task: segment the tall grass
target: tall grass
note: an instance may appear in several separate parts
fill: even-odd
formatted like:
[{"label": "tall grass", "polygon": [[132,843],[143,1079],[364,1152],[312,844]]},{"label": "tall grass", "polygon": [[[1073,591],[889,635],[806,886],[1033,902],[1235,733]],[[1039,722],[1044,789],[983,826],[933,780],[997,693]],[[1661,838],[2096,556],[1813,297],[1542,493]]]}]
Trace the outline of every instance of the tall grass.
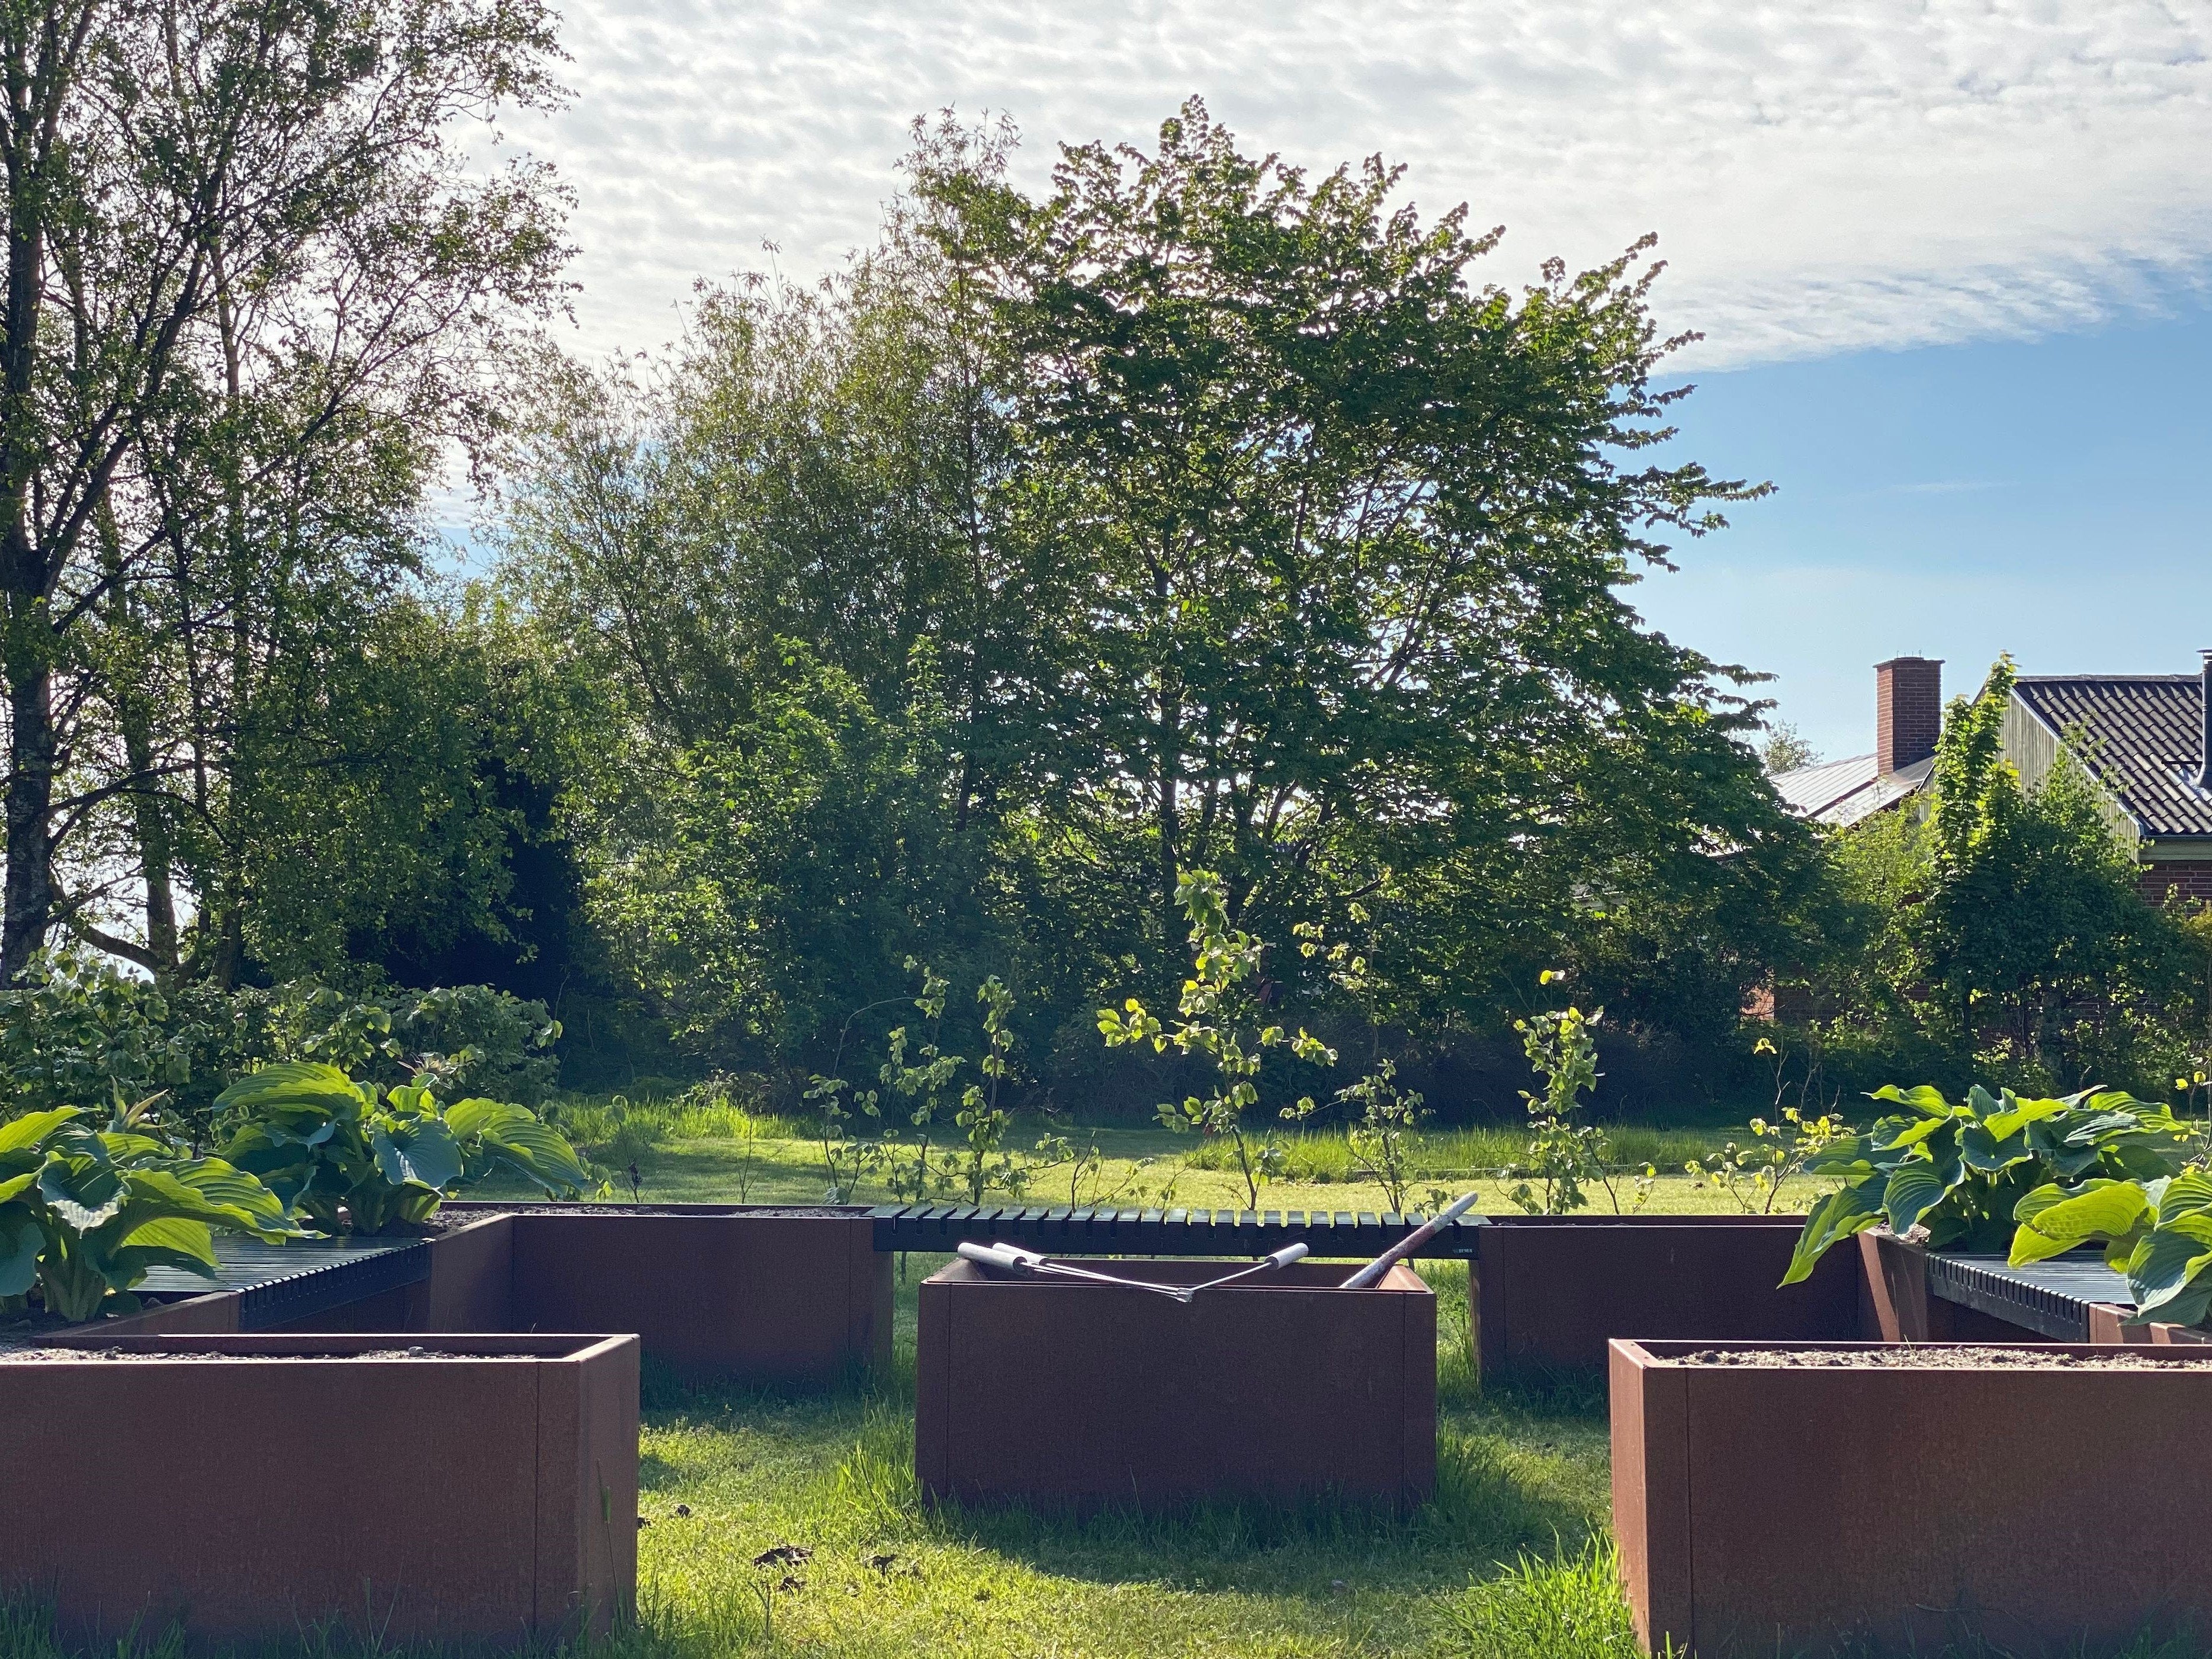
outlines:
[{"label": "tall grass", "polygon": [[[1496,1126],[1421,1132],[1409,1138],[1410,1164],[1418,1179],[1488,1178],[1525,1155],[1527,1133]],[[1679,1173],[1686,1163],[1716,1150],[1729,1137],[1726,1132],[1625,1126],[1608,1130],[1611,1145],[1609,1166],[1625,1171],[1641,1170],[1648,1163],[1662,1174]],[[1284,1155],[1283,1177],[1288,1180],[1326,1183],[1364,1180],[1343,1130],[1326,1128],[1291,1132],[1274,1137]],[[1216,1139],[1199,1143],[1185,1157],[1187,1166],[1212,1171],[1234,1169],[1236,1152],[1226,1141]]]}]

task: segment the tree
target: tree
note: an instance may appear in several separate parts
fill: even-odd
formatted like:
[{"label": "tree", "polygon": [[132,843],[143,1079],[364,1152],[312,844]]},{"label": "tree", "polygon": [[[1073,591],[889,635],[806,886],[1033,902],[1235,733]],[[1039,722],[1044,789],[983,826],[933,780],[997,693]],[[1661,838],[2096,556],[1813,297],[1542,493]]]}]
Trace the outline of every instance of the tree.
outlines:
[{"label": "tree", "polygon": [[1765,722],[1766,737],[1760,747],[1760,757],[1767,772],[1775,776],[1818,764],[1821,757],[1792,723],[1779,720]]},{"label": "tree", "polygon": [[[57,884],[57,866],[83,836],[81,872],[112,866],[102,833],[135,842],[149,895],[144,953],[172,967],[179,907],[168,892],[175,825],[202,805],[176,781],[222,773],[258,670],[274,649],[300,561],[350,504],[389,517],[389,498],[325,495],[334,459],[404,454],[418,494],[424,465],[445,439],[477,437],[489,416],[480,356],[511,311],[542,311],[558,300],[557,191],[531,163],[471,174],[451,129],[550,100],[551,15],[532,0],[444,0],[340,9],[288,0],[49,0],[0,15],[7,84],[0,147],[9,180],[8,270],[0,333],[0,671],[8,690],[6,886],[0,975],[12,977],[87,896]],[[238,895],[221,885],[195,895],[205,926],[228,929]],[[127,800],[140,809],[119,831],[104,808]],[[184,714],[160,699],[182,684]]]},{"label": "tree", "polygon": [[2159,910],[2138,894],[2133,858],[2114,834],[2100,784],[2072,751],[2083,744],[2078,733],[2039,786],[2029,790],[2002,752],[2002,729],[2014,673],[2009,659],[1999,659],[1977,696],[1951,702],[1935,759],[1932,806],[1923,819],[1899,813],[1840,838],[1837,854],[1847,886],[1872,919],[1860,971],[1846,999],[1845,1018],[1892,1050],[1917,1048],[1947,1061],[1952,1074],[2046,1092],[2096,1085],[2160,1090],[2188,1046],[2202,990],[2203,957],[2179,918]]},{"label": "tree", "polygon": [[[1521,872],[1549,846],[1561,868],[1537,887],[1538,956],[1573,921],[1571,895],[1614,850],[1602,816],[1583,810],[1587,788],[1665,803],[1638,823],[1663,844],[1643,870],[1701,887],[1716,879],[1715,848],[1802,839],[1760,789],[1745,737],[1757,715],[1723,690],[1729,672],[1644,629],[1617,590],[1667,556],[1657,533],[1703,534],[1722,523],[1712,505],[1760,493],[1691,465],[1637,465],[1639,452],[1672,434],[1650,375],[1671,348],[1650,319],[1645,246],[1577,276],[1552,261],[1540,284],[1514,296],[1472,276],[1500,234],[1468,235],[1462,210],[1427,224],[1392,200],[1401,174],[1376,160],[1313,181],[1273,158],[1249,159],[1195,100],[1162,126],[1158,149],[1068,148],[1042,200],[972,173],[924,173],[916,187],[985,258],[1006,359],[1017,495],[1007,531],[1085,574],[1080,605],[1039,617],[1073,634],[1040,658],[1066,671],[1035,691],[1060,786],[1038,800],[1067,883],[1148,890],[1151,973],[1167,975],[1184,871],[1219,871],[1231,916],[1269,931],[1348,895],[1425,889],[1455,864],[1468,871],[1452,941],[1513,934]],[[1651,763],[1702,773],[1687,788],[1658,779]]]}]

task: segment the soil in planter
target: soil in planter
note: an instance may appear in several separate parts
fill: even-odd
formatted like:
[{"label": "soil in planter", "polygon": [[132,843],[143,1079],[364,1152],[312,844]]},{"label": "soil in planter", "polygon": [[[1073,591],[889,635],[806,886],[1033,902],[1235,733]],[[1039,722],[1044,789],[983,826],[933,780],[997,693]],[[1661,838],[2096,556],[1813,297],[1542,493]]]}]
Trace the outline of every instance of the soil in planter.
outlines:
[{"label": "soil in planter", "polygon": [[463,1353],[417,1347],[339,1352],[227,1352],[197,1350],[153,1350],[0,1346],[0,1364],[46,1361],[82,1362],[217,1362],[244,1358],[257,1363],[270,1361],[445,1360],[528,1362],[544,1357],[532,1354]]},{"label": "soil in planter", "polygon": [[1845,1350],[1782,1349],[1709,1350],[1668,1357],[1661,1363],[1705,1367],[1889,1369],[2055,1369],[2102,1370],[2138,1370],[2209,1362],[2212,1356],[2195,1357],[2182,1353],[2156,1354],[2122,1348],[2095,1355],[2017,1347],[1960,1345],[1909,1345],[1900,1346]]}]

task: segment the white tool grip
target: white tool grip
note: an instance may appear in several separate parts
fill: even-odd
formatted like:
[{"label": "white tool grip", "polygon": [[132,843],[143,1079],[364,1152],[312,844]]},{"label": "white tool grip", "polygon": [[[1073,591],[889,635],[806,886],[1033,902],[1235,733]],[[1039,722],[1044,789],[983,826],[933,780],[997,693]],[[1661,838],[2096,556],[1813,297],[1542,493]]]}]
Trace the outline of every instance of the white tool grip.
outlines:
[{"label": "white tool grip", "polygon": [[983,1244],[963,1241],[957,1247],[957,1254],[963,1258],[983,1265],[1018,1272],[1033,1270],[1042,1258],[1033,1254],[1006,1244]]},{"label": "white tool grip", "polygon": [[1291,1243],[1271,1254],[1267,1259],[1269,1265],[1277,1269],[1285,1267],[1304,1258],[1310,1253],[1304,1243]]}]

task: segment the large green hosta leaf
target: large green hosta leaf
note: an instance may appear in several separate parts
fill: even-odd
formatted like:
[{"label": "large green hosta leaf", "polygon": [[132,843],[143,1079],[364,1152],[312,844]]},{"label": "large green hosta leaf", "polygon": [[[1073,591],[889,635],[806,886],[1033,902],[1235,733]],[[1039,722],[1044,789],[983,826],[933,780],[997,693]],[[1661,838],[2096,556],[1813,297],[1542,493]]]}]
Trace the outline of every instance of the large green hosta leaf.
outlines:
[{"label": "large green hosta leaf", "polygon": [[396,1119],[377,1124],[370,1138],[379,1170],[392,1186],[417,1186],[441,1194],[463,1174],[462,1153],[451,1132],[435,1117]]},{"label": "large green hosta leaf", "polygon": [[2156,1219],[2152,1200],[2143,1188],[2131,1182],[2094,1179],[2072,1190],[2051,1182],[2026,1195],[2014,1208],[2014,1218],[2021,1224],[2014,1237],[2008,1260],[2015,1267],[2057,1255],[2093,1241],[2124,1238],[2148,1218]]},{"label": "large green hosta leaf", "polygon": [[270,1064],[229,1085],[216,1099],[216,1107],[222,1110],[240,1109],[265,1118],[270,1113],[297,1110],[319,1112],[325,1117],[339,1117],[367,1109],[368,1096],[338,1067],[318,1062],[284,1061]]},{"label": "large green hosta leaf", "polygon": [[1922,1217],[1938,1205],[1963,1180],[1966,1169],[1954,1151],[1940,1157],[1908,1158],[1891,1172],[1882,1194],[1881,1206],[1892,1231],[1902,1235],[1919,1222]]},{"label": "large green hosta leaf", "polygon": [[[2197,1211],[2181,1214],[2151,1229],[2139,1243],[2128,1262],[2126,1270],[2139,1316],[2176,1317],[2162,1312],[2212,1267],[2212,1212]],[[2194,1322],[2176,1318],[2175,1322]]]},{"label": "large green hosta leaf", "polygon": [[513,1169],[549,1193],[578,1191],[589,1183],[590,1177],[568,1140],[524,1107],[479,1098],[459,1101],[447,1111],[446,1121],[463,1145],[476,1144],[489,1159]]},{"label": "large green hosta leaf", "polygon": [[106,1280],[112,1291],[126,1291],[142,1282],[148,1269],[159,1267],[179,1269],[213,1280],[217,1267],[210,1230],[204,1222],[167,1214],[134,1222],[127,1212],[119,1223],[86,1241],[85,1259]]},{"label": "large green hosta leaf", "polygon": [[39,1172],[38,1190],[47,1205],[63,1223],[76,1231],[88,1232],[105,1224],[119,1212],[127,1194],[125,1174],[100,1155],[50,1153]]},{"label": "large green hosta leaf", "polygon": [[1871,1098],[1902,1104],[1923,1115],[1941,1119],[1950,1118],[1958,1109],[1931,1085],[1921,1085],[1906,1091],[1894,1085],[1887,1085],[1871,1092]]},{"label": "large green hosta leaf", "polygon": [[38,1264],[44,1243],[44,1229],[27,1206],[18,1204],[0,1204],[0,1297],[24,1295],[36,1280]]},{"label": "large green hosta leaf", "polygon": [[0,1170],[31,1167],[49,1133],[84,1115],[81,1108],[64,1106],[27,1114],[0,1124]]},{"label": "large green hosta leaf", "polygon": [[1837,1242],[1872,1227],[1881,1219],[1879,1183],[1865,1180],[1834,1192],[1808,1214],[1782,1285],[1787,1285],[1806,1279],[1825,1251]]}]

